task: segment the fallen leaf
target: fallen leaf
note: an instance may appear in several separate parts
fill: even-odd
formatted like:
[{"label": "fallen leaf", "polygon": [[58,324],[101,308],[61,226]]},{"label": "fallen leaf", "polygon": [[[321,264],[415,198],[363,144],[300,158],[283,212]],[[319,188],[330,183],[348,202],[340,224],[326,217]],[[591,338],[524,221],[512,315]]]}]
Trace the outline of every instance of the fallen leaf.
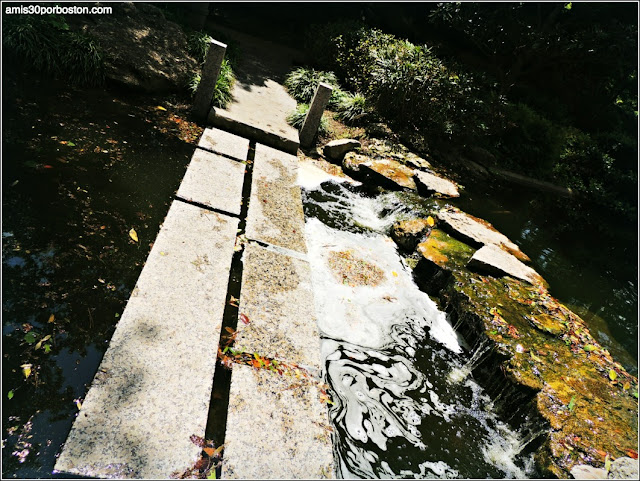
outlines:
[{"label": "fallen leaf", "polygon": [[137,234],[134,228],[133,228],[129,231],[129,235],[135,242],[139,242]]},{"label": "fallen leaf", "polygon": [[609,372],[609,377],[611,381],[615,381],[617,377],[617,374],[615,370],[611,369]]},{"label": "fallen leaf", "polygon": [[14,394],[13,390],[10,390],[7,395],[7,396],[9,400],[13,398]]},{"label": "fallen leaf", "polygon": [[392,275],[395,277],[398,277],[398,273],[396,271],[392,271]]},{"label": "fallen leaf", "polygon": [[239,319],[245,324],[249,324],[249,318],[243,313],[242,312],[239,316]]},{"label": "fallen leaf", "polygon": [[48,323],[50,323],[54,322],[55,316],[54,314],[51,314],[48,320]]},{"label": "fallen leaf", "polygon": [[30,375],[32,371],[32,364],[23,364],[22,366],[21,364],[22,371],[26,379],[27,378],[30,376]]},{"label": "fallen leaf", "polygon": [[210,447],[207,447],[203,448],[203,450],[209,457],[213,457],[215,451],[214,448]]},{"label": "fallen leaf", "polygon": [[433,227],[435,224],[435,222],[432,216],[428,216],[427,219],[427,224],[431,227]]},{"label": "fallen leaf", "polygon": [[157,106],[157,108],[156,106],[157,110],[166,111],[167,109],[161,106]]}]

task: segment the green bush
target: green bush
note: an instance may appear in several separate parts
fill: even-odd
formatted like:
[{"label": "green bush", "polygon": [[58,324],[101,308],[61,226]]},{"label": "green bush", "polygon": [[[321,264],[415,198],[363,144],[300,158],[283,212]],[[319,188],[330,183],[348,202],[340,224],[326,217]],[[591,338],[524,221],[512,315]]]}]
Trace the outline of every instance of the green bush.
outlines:
[{"label": "green bush", "polygon": [[[289,124],[293,127],[299,130],[301,129],[309,109],[309,105],[303,103],[297,105],[296,109],[288,115],[286,119]],[[328,133],[329,127],[328,119],[323,115],[321,119],[320,124],[318,130],[318,134],[323,135]]]},{"label": "green bush", "polygon": [[329,109],[337,106],[344,94],[341,90],[335,75],[333,72],[319,71],[309,68],[300,67],[294,70],[287,75],[284,84],[291,96],[299,102],[306,103],[310,103],[317,87],[318,83],[323,82],[328,84],[333,88],[333,92],[328,104]]},{"label": "green bush", "polygon": [[104,81],[104,63],[102,50],[92,38],[84,33],[71,32],[63,16],[50,15],[52,16],[3,16],[3,44],[8,54],[30,65],[36,70],[65,80],[75,85],[101,85]]},{"label": "green bush", "polygon": [[504,110],[504,114],[507,121],[506,127],[502,132],[498,141],[498,147],[505,155],[511,164],[519,167],[530,173],[537,172],[550,175],[548,171],[561,154],[566,136],[565,129],[551,121],[525,104],[508,104]]},{"label": "green bush", "polygon": [[345,93],[340,100],[336,109],[336,113],[335,118],[351,125],[360,123],[370,115],[370,111],[365,97],[360,94],[355,94]]}]

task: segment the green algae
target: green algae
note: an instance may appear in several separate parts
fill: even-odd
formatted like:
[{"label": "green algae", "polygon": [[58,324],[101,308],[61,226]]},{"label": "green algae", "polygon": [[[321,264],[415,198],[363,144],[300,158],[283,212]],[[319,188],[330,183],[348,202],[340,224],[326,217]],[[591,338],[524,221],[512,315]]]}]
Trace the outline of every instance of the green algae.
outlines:
[{"label": "green algae", "polygon": [[536,416],[542,426],[547,426],[535,457],[539,468],[548,475],[567,478],[573,465],[582,464],[603,467],[607,454],[611,459],[634,454],[637,446],[638,403],[633,393],[638,383],[591,335],[581,318],[550,295],[547,289],[507,277],[484,276],[467,270],[466,264],[475,249],[437,229],[433,229],[429,238],[417,247],[421,256],[416,272],[416,282],[429,293],[438,296],[439,302],[460,325],[459,330],[468,341],[487,340],[494,349],[485,363],[490,371],[525,395],[519,398],[520,407],[512,401],[511,407]]}]

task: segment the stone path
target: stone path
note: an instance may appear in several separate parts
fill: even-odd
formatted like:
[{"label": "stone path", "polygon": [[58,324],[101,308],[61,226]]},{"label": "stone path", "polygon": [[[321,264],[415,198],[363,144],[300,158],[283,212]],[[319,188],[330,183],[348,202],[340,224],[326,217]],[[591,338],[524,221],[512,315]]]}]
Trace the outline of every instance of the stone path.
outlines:
[{"label": "stone path", "polygon": [[[56,471],[94,477],[166,479],[174,473],[181,473],[195,464],[202,450],[190,440],[192,435],[205,436],[217,351],[242,203],[249,201],[242,287],[239,308],[249,323],[239,322],[235,349],[279,360],[283,366],[294,366],[317,376],[321,373],[320,347],[306,246],[300,188],[295,185],[297,158],[260,144],[256,145],[250,199],[242,198],[249,152],[249,140],[212,128],[204,133],[157,238],[55,467]],[[233,363],[225,443],[223,474],[229,478],[316,478],[333,476],[333,459],[326,405],[321,402],[319,382],[298,383],[294,376]]]},{"label": "stone path", "polygon": [[292,154],[296,154],[299,144],[298,131],[286,123],[286,116],[296,108],[296,101],[290,97],[282,85],[285,75],[291,70],[296,53],[295,51],[261,39],[217,25],[208,24],[207,28],[216,30],[228,35],[241,50],[242,54],[235,71],[237,80],[232,90],[233,101],[224,109],[212,108],[209,118],[209,124]]}]

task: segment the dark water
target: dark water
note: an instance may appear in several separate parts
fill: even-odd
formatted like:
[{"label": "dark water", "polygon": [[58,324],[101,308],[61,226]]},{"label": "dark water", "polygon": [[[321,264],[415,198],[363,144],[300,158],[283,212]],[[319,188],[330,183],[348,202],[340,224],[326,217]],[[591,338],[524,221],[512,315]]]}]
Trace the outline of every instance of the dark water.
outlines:
[{"label": "dark water", "polygon": [[[314,288],[325,304],[345,303],[346,309],[318,310],[328,382],[337,403],[330,408],[341,476],[352,478],[443,477],[481,478],[537,477],[530,455],[539,433],[533,422],[513,426],[494,412],[492,403],[470,373],[474,363],[483,356],[483,347],[461,345],[461,353],[444,345],[429,325],[442,322],[419,296],[407,296],[410,286],[394,291],[386,284],[378,295],[362,289],[351,293],[331,284],[330,275],[322,273],[325,250],[352,250],[389,272],[394,252],[388,252],[383,242],[370,246],[373,237],[388,234],[395,220],[419,216],[450,201],[422,200],[413,194],[393,193],[372,196],[346,184],[325,183],[309,186],[303,191],[311,265],[314,270]],[[537,191],[494,183],[489,186],[469,186],[461,199],[452,202],[466,211],[486,219],[519,244],[532,259],[533,266],[551,283],[551,292],[582,315],[594,334],[631,372],[637,372],[637,297],[636,242],[633,235],[618,234],[618,243],[607,243],[607,250],[597,246],[603,241],[595,233],[586,241],[580,229],[553,229],[547,224],[550,216],[556,223],[562,218],[559,212],[541,211],[550,201]],[[383,295],[408,307],[400,310],[387,310],[375,297]],[[378,336],[372,327],[388,323],[381,345],[370,345]],[[364,324],[351,321],[364,312]],[[628,226],[613,226],[609,228],[628,230]],[[338,319],[334,328],[330,317]],[[361,330],[360,336],[349,332]]]},{"label": "dark water", "polygon": [[487,220],[516,243],[532,260],[531,265],[550,283],[550,292],[583,318],[594,336],[630,372],[637,376],[638,367],[638,224],[614,218],[606,211],[590,213],[599,225],[595,228],[583,223],[571,221],[566,213],[570,207],[568,199],[520,185],[492,180],[490,181],[469,182],[460,198],[449,202],[465,211]]},{"label": "dark water", "polygon": [[[37,478],[51,477],[56,458],[102,357],[195,147],[190,141],[187,126],[175,118],[186,110],[170,100],[121,95],[100,90],[74,90],[62,85],[54,86],[18,76],[3,79],[2,209],[3,443],[3,477]],[[129,235],[134,228],[138,242]]]},{"label": "dark water", "polygon": [[[538,433],[534,425],[526,422],[514,427],[496,413],[491,400],[470,374],[471,368],[486,352],[487,346],[468,346],[456,335],[443,312],[414,284],[411,269],[403,265],[394,244],[386,236],[394,220],[419,213],[420,206],[406,206],[395,193],[370,197],[342,184],[323,183],[320,187],[306,189],[303,196],[307,220],[306,231],[326,373],[335,404],[330,407],[330,416],[334,429],[339,475],[346,478],[511,478],[537,477],[531,455]],[[328,260],[331,252],[350,252],[376,266],[385,276],[380,285],[347,286],[333,275]]]}]

